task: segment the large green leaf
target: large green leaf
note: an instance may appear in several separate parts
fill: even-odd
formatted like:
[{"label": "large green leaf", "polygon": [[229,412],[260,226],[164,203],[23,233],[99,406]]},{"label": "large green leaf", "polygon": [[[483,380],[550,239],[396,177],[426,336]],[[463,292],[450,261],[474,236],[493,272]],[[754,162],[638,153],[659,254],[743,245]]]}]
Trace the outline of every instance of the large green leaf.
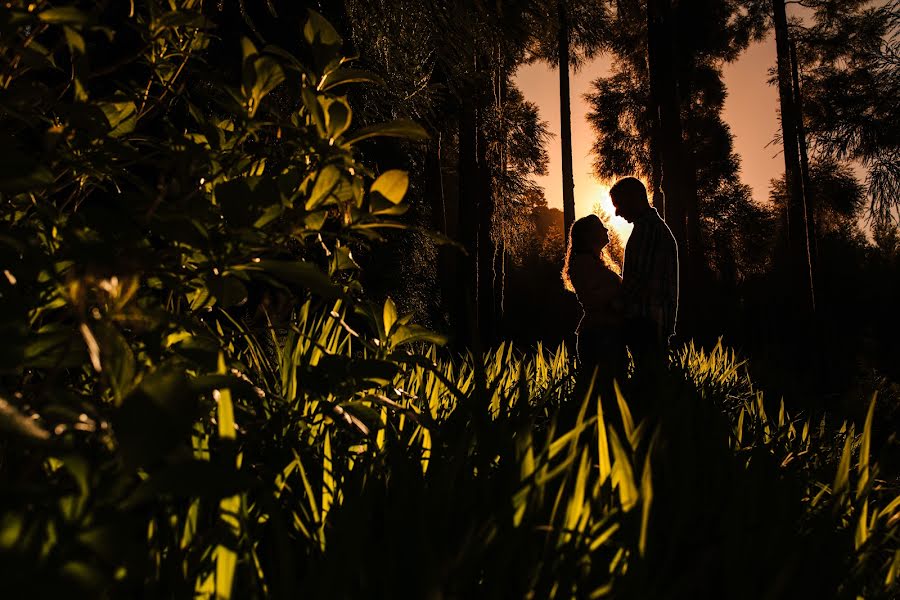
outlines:
[{"label": "large green leaf", "polygon": [[133,467],[154,465],[178,446],[188,446],[191,428],[196,416],[196,402],[183,371],[173,364],[156,370],[145,376],[139,387],[126,398],[112,418],[113,429],[124,459],[128,465]]},{"label": "large green leaf", "polygon": [[307,211],[313,210],[327,200],[341,181],[342,177],[341,169],[333,165],[325,165],[319,172],[305,205]]},{"label": "large green leaf", "polygon": [[325,101],[326,133],[329,139],[337,138],[347,130],[351,124],[352,114],[350,107],[345,98],[336,98]]},{"label": "large green leaf", "polygon": [[264,97],[281,84],[285,79],[285,74],[279,63],[274,58],[267,56],[258,56],[252,59],[252,68],[253,76],[251,81],[244,80],[244,95],[247,100],[248,113],[251,118],[255,115]]},{"label": "large green leaf", "polygon": [[406,194],[409,186],[409,176],[405,171],[394,169],[383,173],[373,182],[370,192],[379,194],[394,204],[400,203]]},{"label": "large green leaf", "polygon": [[258,261],[232,267],[235,270],[240,270],[252,273],[261,273],[266,274],[281,282],[309,290],[324,297],[335,298],[341,295],[339,288],[333,284],[326,274],[313,264],[300,261],[291,261],[268,259]]},{"label": "large green leaf", "polygon": [[429,135],[422,126],[410,120],[404,119],[399,119],[389,122],[370,126],[362,128],[344,142],[346,146],[351,146],[363,140],[375,137],[394,137],[407,139],[415,141],[422,141],[428,139]]},{"label": "large green leaf", "polygon": [[50,8],[39,13],[38,18],[45,23],[56,24],[68,24],[83,25],[88,23],[89,19],[88,15],[80,10],[73,6],[65,6],[63,7]]},{"label": "large green leaf", "polygon": [[117,402],[121,402],[134,386],[137,373],[136,358],[128,342],[114,325],[102,321],[96,323],[93,328],[100,350],[100,359],[103,371],[109,382]]},{"label": "large green leaf", "polygon": [[70,368],[82,365],[87,359],[86,349],[75,329],[61,325],[49,325],[38,331],[32,338],[31,342],[25,347],[22,366],[34,368]]},{"label": "large green leaf", "polygon": [[306,41],[312,49],[313,57],[318,69],[325,71],[330,66],[338,64],[342,40],[336,29],[319,13],[310,9],[308,13],[308,19],[303,30],[303,34]]},{"label": "large green leaf", "polygon": [[398,326],[389,339],[391,344],[396,347],[414,342],[421,341],[433,343],[439,345],[444,345],[447,341],[447,336],[430,330],[419,325],[413,324]]},{"label": "large green leaf", "polygon": [[27,439],[33,442],[44,442],[50,439],[50,433],[43,428],[34,420],[24,415],[13,405],[5,399],[0,396],[0,430],[4,434]]}]

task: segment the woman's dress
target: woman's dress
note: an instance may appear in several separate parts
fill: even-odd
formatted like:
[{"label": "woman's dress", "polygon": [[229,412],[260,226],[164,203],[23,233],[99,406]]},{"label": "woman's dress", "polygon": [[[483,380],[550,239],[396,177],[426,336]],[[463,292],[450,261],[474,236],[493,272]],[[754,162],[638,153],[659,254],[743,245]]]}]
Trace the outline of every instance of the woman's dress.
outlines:
[{"label": "woman's dress", "polygon": [[581,368],[590,374],[596,366],[600,377],[606,379],[621,378],[625,370],[626,354],[623,330],[622,279],[594,254],[576,254],[570,258],[568,274],[578,300],[583,309],[584,313],[576,331],[578,356]]}]

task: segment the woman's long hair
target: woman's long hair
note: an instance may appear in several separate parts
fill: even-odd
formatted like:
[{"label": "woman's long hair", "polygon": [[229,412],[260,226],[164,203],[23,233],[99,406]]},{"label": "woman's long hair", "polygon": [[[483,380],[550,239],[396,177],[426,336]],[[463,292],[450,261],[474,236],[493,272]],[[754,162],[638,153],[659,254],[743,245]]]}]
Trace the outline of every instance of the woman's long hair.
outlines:
[{"label": "woman's long hair", "polygon": [[595,236],[598,229],[605,228],[599,218],[596,214],[590,214],[573,222],[569,230],[568,243],[565,256],[563,268],[561,274],[565,289],[574,293],[574,288],[571,282],[569,270],[570,265],[570,261],[573,255],[591,253],[592,247],[592,238]]}]

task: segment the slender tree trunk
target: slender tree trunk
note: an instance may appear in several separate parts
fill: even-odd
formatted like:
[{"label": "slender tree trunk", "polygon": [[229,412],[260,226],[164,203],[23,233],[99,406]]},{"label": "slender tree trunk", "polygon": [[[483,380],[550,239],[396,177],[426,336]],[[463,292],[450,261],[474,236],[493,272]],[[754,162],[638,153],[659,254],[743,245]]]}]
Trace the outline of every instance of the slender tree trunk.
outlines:
[{"label": "slender tree trunk", "polygon": [[494,245],[493,268],[493,275],[494,284],[493,303],[495,312],[494,319],[494,335],[501,334],[505,305],[506,261],[507,258],[505,242],[501,239]]},{"label": "slender tree trunk", "polygon": [[492,235],[493,214],[494,206],[490,167],[487,161],[487,144],[484,134],[484,102],[479,102],[476,137],[477,151],[477,194],[476,198],[477,226],[477,265],[476,280],[477,330],[483,348],[487,348],[494,342],[496,327],[496,312],[494,302],[494,245]]},{"label": "slender tree trunk", "polygon": [[787,217],[791,280],[791,285],[794,290],[794,305],[799,314],[811,314],[814,310],[814,300],[812,282],[811,255],[808,242],[807,225],[799,151],[798,132],[798,121],[794,98],[793,80],[791,66],[789,32],[784,0],[772,0],[776,42],[777,67],[783,144],[788,197]]},{"label": "slender tree trunk", "polygon": [[[686,239],[688,267],[696,283],[705,279],[706,266],[704,247],[701,233],[696,161],[694,152],[695,142],[689,131],[682,136],[682,148],[680,154],[683,163],[680,175],[686,223]],[[693,102],[693,85],[696,69],[695,56],[679,50],[677,55],[681,57],[681,62],[676,66],[679,110],[684,103],[685,109],[684,122],[690,123],[694,120]],[[671,27],[678,27],[681,21],[673,18]]]},{"label": "slender tree trunk", "polygon": [[461,304],[461,326],[458,331],[462,334],[464,344],[469,347],[476,343],[478,330],[477,289],[478,226],[479,220],[477,199],[480,189],[478,183],[479,171],[477,141],[477,113],[474,98],[470,95],[463,99],[459,118],[458,199],[458,219],[459,239],[467,254],[460,258],[460,267],[458,271],[458,282]]},{"label": "slender tree trunk", "polygon": [[818,278],[818,255],[817,232],[815,213],[815,192],[812,187],[809,171],[808,151],[803,118],[803,105],[796,48],[796,43],[792,39],[791,48],[791,57],[793,92],[793,96],[797,118],[797,134],[799,146],[801,178],[803,188],[804,208],[810,259],[810,280],[813,302],[813,308],[815,309],[815,296],[816,282]]},{"label": "slender tree trunk", "polygon": [[565,0],[557,0],[559,25],[558,46],[558,58],[560,97],[562,161],[564,233],[566,245],[568,242],[568,236],[570,228],[575,219],[574,179],[573,174],[570,96],[569,69],[570,49],[567,8]]},{"label": "slender tree trunk", "polygon": [[[435,164],[431,170],[431,175],[425,180],[430,182],[434,215],[432,221],[433,227],[451,239],[459,239],[459,207],[458,178],[453,176],[458,167],[458,145],[455,144],[458,124],[450,122],[444,130],[438,132],[436,141]],[[456,247],[445,244],[439,244],[437,250],[437,273],[441,298],[440,309],[435,316],[437,322],[444,325],[448,331],[464,331],[465,315],[464,301],[459,283],[463,256]]]}]

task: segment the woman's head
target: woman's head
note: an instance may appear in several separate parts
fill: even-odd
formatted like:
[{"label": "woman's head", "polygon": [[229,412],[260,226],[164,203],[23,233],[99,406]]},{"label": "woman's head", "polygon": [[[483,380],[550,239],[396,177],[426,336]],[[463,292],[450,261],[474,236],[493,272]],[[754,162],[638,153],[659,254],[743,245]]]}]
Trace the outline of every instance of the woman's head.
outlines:
[{"label": "woman's head", "polygon": [[608,231],[597,215],[591,214],[575,221],[570,228],[569,235],[569,243],[566,254],[593,254],[599,257],[602,250],[610,241]]},{"label": "woman's head", "polygon": [[608,231],[597,215],[591,214],[574,222],[570,228],[568,242],[562,274],[564,286],[568,291],[575,291],[571,281],[569,272],[570,262],[573,256],[581,254],[592,255],[602,260],[602,251],[610,240]]}]

